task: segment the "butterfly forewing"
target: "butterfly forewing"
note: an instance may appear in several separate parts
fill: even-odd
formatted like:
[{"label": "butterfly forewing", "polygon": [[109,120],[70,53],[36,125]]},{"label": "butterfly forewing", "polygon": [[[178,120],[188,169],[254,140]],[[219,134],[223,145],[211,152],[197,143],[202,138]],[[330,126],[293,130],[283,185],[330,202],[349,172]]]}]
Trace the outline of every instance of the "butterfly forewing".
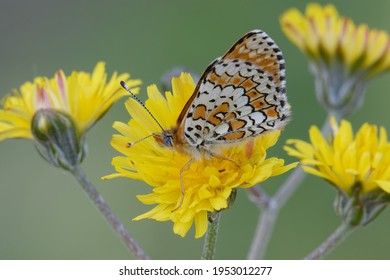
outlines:
[{"label": "butterfly forewing", "polygon": [[222,59],[227,60],[239,60],[254,64],[268,75],[274,80],[275,85],[285,92],[285,62],[281,51],[271,37],[267,35],[264,31],[259,30],[255,30],[245,35],[233,45],[231,49],[224,55]]},{"label": "butterfly forewing", "polygon": [[290,110],[285,91],[285,75],[284,60],[281,52],[273,40],[264,31],[256,30],[246,34],[222,57],[215,60],[206,70],[198,84],[192,97],[182,114],[181,127],[180,131],[184,133],[184,137],[189,144],[198,148],[208,150],[214,145],[218,145],[237,142],[269,131],[283,128],[290,114]]}]

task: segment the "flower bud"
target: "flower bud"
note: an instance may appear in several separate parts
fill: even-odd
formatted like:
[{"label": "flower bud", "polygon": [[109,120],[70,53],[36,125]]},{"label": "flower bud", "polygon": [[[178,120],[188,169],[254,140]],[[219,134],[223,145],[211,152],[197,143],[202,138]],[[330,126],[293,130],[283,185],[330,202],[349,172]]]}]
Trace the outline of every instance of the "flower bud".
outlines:
[{"label": "flower bud", "polygon": [[35,144],[39,152],[48,162],[57,167],[67,170],[72,170],[73,168],[81,163],[86,153],[87,146],[84,142],[84,137],[78,133],[77,128],[71,118],[66,114],[53,109],[41,109],[37,111],[32,119],[31,126]]}]

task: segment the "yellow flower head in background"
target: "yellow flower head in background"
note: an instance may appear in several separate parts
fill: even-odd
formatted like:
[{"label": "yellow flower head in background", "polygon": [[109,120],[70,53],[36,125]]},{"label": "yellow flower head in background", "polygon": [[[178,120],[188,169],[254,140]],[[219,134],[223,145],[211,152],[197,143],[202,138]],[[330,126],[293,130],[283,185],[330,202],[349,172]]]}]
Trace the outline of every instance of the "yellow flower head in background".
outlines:
[{"label": "yellow flower head in background", "polygon": [[[27,82],[21,86],[19,90],[14,90],[12,94],[5,97],[2,101],[2,108],[0,111],[0,141],[9,138],[22,138],[33,139],[31,127],[32,120],[37,111],[46,109],[60,112],[66,114],[71,118],[77,129],[77,133],[81,135],[103,116],[106,111],[119,99],[128,94],[120,89],[119,80],[126,80],[129,86],[135,87],[141,84],[141,80],[129,80],[129,74],[125,73],[119,75],[115,72],[109,80],[105,71],[105,63],[99,62],[91,74],[84,72],[73,72],[68,78],[62,70],[57,71],[54,78],[38,77],[32,82]],[[132,92],[138,92],[138,88],[134,88]]]},{"label": "yellow flower head in background", "polygon": [[311,69],[316,79],[317,98],[331,113],[345,115],[361,105],[367,81],[376,75],[390,69],[390,38],[387,32],[379,29],[371,29],[365,24],[356,25],[351,19],[339,15],[334,5],[327,5],[323,7],[318,4],[308,4],[305,14],[294,8],[287,11],[279,18],[283,30],[287,37],[305,53],[309,56]]},{"label": "yellow flower head in background", "polygon": [[[380,205],[381,207],[389,202],[390,184],[390,143],[387,138],[386,129],[365,123],[354,135],[351,124],[347,120],[342,120],[339,126],[333,117],[331,123],[334,136],[327,140],[322,135],[319,129],[315,126],[310,127],[310,142],[293,139],[288,140],[286,143],[295,147],[286,146],[285,149],[289,155],[299,158],[306,172],[322,178],[326,180],[336,187],[341,192],[342,203],[337,202],[335,206],[340,207],[347,207],[349,209],[338,210],[338,212],[348,212],[350,207],[360,207],[364,207],[365,212],[373,211],[373,205]],[[364,217],[364,224],[373,217],[371,214],[365,213],[368,217]],[[347,203],[346,200],[352,200],[354,203]]]},{"label": "yellow flower head in background", "polygon": [[[273,158],[266,159],[266,150],[275,144],[280,134],[279,130],[229,148],[223,151],[221,156],[231,159],[231,161],[213,157],[196,161],[183,171],[183,179],[185,191],[183,203],[177,208],[178,203],[182,197],[180,179],[180,173],[183,167],[192,158],[188,155],[161,146],[151,137],[147,137],[155,133],[161,133],[161,129],[156,122],[142,106],[131,98],[126,103],[126,107],[132,118],[127,124],[119,122],[114,122],[114,128],[119,131],[121,135],[113,135],[111,145],[123,155],[114,158],[112,162],[117,172],[103,178],[125,177],[144,181],[152,187],[152,193],[136,197],[143,203],[149,205],[156,205],[152,210],[135,218],[137,220],[148,218],[160,221],[166,221],[171,220],[174,224],[173,229],[176,234],[184,237],[195,222],[195,238],[203,237],[208,228],[208,213],[224,209],[229,206],[229,198],[236,188],[248,188],[273,176],[277,176],[296,166],[296,164],[284,165],[283,159]],[[164,128],[174,127],[183,108],[195,89],[195,84],[190,75],[183,73],[180,77],[172,79],[172,92],[165,92],[165,99],[154,84],[147,88],[148,98],[145,105]],[[141,139],[145,139],[130,147],[129,143],[133,143]],[[239,164],[238,168],[232,161]]]},{"label": "yellow flower head in background", "polygon": [[388,33],[382,30],[374,29],[370,29],[366,24],[355,25],[351,19],[339,15],[336,9],[333,5],[327,5],[323,7],[317,4],[308,4],[305,15],[294,8],[289,10],[282,15],[280,20],[282,28],[289,39],[314,60],[319,59],[331,63],[332,60],[338,60],[351,70],[356,69],[363,69],[369,71],[371,75],[389,69],[390,65],[390,39]]}]

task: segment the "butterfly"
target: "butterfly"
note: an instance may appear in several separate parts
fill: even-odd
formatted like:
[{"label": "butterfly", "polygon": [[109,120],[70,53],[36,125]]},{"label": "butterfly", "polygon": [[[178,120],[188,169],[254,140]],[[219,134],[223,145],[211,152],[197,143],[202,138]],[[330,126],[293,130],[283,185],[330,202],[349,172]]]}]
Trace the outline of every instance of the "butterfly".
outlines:
[{"label": "butterfly", "polygon": [[[183,173],[196,160],[212,157],[233,161],[218,154],[220,149],[229,145],[235,144],[270,131],[283,129],[289,119],[291,113],[286,94],[285,67],[285,61],[281,51],[271,37],[261,30],[253,30],[242,37],[221,57],[214,60],[206,69],[202,75],[192,95],[181,112],[174,127],[165,130],[160,124],[162,132],[151,135],[161,146],[172,148],[181,153],[188,154],[191,159],[180,169],[180,180],[182,197],[174,210],[178,209],[183,202],[185,191],[183,180]],[[129,91],[125,84],[121,83],[123,87]]]}]

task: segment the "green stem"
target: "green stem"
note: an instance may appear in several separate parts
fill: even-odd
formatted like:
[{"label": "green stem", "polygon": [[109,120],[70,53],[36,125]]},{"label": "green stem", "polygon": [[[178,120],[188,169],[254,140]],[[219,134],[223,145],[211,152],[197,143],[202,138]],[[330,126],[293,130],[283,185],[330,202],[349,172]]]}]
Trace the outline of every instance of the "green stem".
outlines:
[{"label": "green stem", "polygon": [[220,216],[220,212],[214,212],[209,214],[209,222],[208,229],[206,235],[202,254],[201,259],[204,260],[210,260],[214,259],[216,248],[219,224]]},{"label": "green stem", "polygon": [[130,251],[137,259],[149,259],[142,249],[128,232],[124,225],[122,223],[109,206],[108,206],[103,198],[88,179],[80,167],[76,166],[73,170],[70,171],[72,174],[80,184],[86,193],[88,197],[98,209],[100,213],[106,220],[110,225],[114,231]]},{"label": "green stem", "polygon": [[322,259],[327,255],[335,248],[343,242],[357,227],[355,227],[342,223],[322,244],[311,253],[304,258],[306,260]]}]

